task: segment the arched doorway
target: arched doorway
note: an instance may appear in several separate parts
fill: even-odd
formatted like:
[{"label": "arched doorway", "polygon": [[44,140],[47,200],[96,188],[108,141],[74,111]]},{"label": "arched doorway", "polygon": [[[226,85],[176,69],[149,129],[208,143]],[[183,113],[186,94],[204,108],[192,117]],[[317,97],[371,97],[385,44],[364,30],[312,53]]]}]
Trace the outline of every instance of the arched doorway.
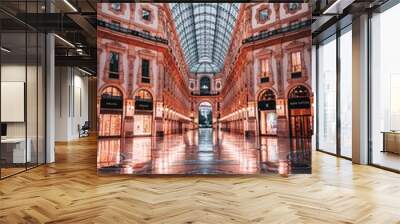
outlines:
[{"label": "arched doorway", "polygon": [[134,98],[135,102],[134,113],[134,128],[133,132],[134,136],[151,136],[152,132],[153,110],[153,98],[149,91],[143,89],[139,89],[135,94]]},{"label": "arched doorway", "polygon": [[122,93],[118,88],[114,87],[108,87],[103,90],[101,94],[100,105],[99,128],[99,137],[120,137],[122,132],[122,127],[123,105],[123,97]]},{"label": "arched doorway", "polygon": [[313,121],[311,107],[311,96],[309,90],[304,86],[300,85],[295,87],[289,92],[288,99],[289,123],[290,132],[290,136],[294,138],[308,138],[312,137],[313,129],[312,130],[313,125]]},{"label": "arched doorway", "polygon": [[211,90],[211,82],[209,77],[205,76],[200,79],[200,93],[203,94],[209,94]]},{"label": "arched doorway", "polygon": [[259,124],[260,134],[263,135],[277,135],[277,123],[276,102],[276,96],[274,92],[270,89],[265,89],[260,95],[258,101]]},{"label": "arched doorway", "polygon": [[199,104],[198,111],[198,119],[199,127],[202,128],[212,128],[213,121],[212,114],[212,105],[208,102],[203,102]]}]

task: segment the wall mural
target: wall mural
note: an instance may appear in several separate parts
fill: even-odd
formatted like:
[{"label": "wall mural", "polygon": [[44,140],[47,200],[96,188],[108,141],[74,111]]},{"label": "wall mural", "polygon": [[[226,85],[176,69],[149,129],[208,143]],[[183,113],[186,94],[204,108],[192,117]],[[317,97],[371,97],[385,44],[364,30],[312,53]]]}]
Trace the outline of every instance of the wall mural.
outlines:
[{"label": "wall mural", "polygon": [[300,173],[311,173],[311,139],[314,132],[314,96],[311,90],[311,11],[309,3],[115,3],[98,3],[98,24],[97,28],[98,58],[98,126],[99,130],[97,167],[100,174],[116,173],[121,174],[251,174],[274,173],[285,175]]}]

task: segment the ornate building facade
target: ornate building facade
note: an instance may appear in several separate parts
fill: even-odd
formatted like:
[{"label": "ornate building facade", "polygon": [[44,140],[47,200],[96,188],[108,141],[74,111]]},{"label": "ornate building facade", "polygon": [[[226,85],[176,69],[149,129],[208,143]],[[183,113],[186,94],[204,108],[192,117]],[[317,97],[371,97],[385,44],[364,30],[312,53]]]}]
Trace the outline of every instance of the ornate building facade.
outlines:
[{"label": "ornate building facade", "polygon": [[[144,136],[159,136],[176,133],[181,133],[185,130],[197,128],[199,123],[199,107],[205,103],[211,106],[213,127],[219,129],[251,135],[298,136],[312,134],[312,115],[313,95],[311,89],[311,20],[310,4],[305,3],[283,3],[279,4],[261,3],[249,3],[237,5],[236,19],[231,22],[232,34],[224,34],[223,37],[231,35],[226,46],[227,50],[223,60],[218,59],[221,69],[214,69],[214,65],[206,61],[202,61],[194,66],[187,49],[189,40],[179,35],[186,27],[184,22],[177,20],[177,16],[185,16],[186,10],[162,3],[103,3],[98,5],[98,94],[99,136],[116,136],[121,137]],[[204,52],[196,52],[198,58]]]}]

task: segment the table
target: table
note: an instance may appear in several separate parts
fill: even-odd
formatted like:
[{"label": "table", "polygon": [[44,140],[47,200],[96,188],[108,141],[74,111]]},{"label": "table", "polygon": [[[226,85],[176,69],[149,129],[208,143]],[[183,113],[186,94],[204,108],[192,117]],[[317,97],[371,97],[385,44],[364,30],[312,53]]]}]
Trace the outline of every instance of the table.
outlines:
[{"label": "table", "polygon": [[[22,163],[31,162],[31,156],[32,158],[31,149],[31,139],[27,139],[23,138],[8,138],[4,139],[1,139],[1,154],[2,158],[6,160],[6,163],[11,163],[18,164]],[[25,152],[25,148],[26,142],[28,143]]]},{"label": "table", "polygon": [[387,131],[383,132],[380,133],[383,133],[383,152],[390,152],[398,154],[400,154],[400,131]]}]

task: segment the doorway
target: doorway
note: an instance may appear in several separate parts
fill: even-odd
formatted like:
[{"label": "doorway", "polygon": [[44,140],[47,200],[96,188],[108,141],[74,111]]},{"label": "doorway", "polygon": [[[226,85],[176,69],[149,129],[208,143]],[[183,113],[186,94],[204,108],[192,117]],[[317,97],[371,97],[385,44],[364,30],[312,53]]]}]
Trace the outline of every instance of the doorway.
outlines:
[{"label": "doorway", "polygon": [[208,102],[201,102],[198,109],[198,114],[199,128],[212,128],[212,123],[213,125],[212,118],[212,105]]},{"label": "doorway", "polygon": [[142,89],[135,94],[135,106],[134,123],[133,132],[134,136],[151,136],[152,132],[153,110],[153,100],[152,96],[149,91]]},{"label": "doorway", "polygon": [[311,107],[310,93],[305,86],[300,85],[295,87],[289,92],[288,99],[289,122],[290,128],[289,126],[290,132],[290,137],[295,138],[311,138],[313,133],[313,120],[312,116]]},{"label": "doorway", "polygon": [[99,127],[99,137],[121,137],[122,127],[123,103],[123,99],[122,92],[118,88],[114,87],[108,87],[103,90],[101,97],[100,104]]},{"label": "doorway", "polygon": [[270,89],[265,89],[260,95],[258,101],[259,124],[259,126],[261,135],[265,135],[276,136],[277,134],[277,123],[276,102],[276,97],[274,92]]}]

